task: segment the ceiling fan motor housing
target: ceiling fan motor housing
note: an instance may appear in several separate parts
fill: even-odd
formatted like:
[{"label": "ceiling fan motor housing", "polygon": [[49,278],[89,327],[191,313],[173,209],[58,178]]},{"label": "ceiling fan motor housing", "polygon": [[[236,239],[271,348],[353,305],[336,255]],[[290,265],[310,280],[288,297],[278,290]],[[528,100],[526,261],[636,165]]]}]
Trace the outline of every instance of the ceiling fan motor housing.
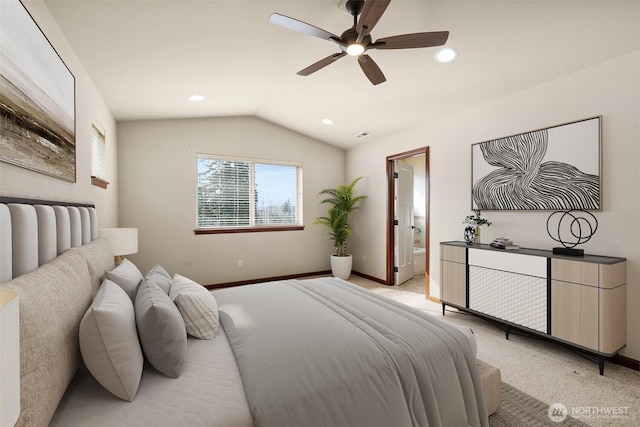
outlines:
[{"label": "ceiling fan motor housing", "polygon": [[359,15],[364,5],[364,0],[348,0],[345,6],[348,12],[354,17]]},{"label": "ceiling fan motor housing", "polygon": [[[343,32],[341,36],[341,40],[346,47],[356,42],[359,34],[354,28],[350,28]],[[371,42],[372,40],[370,35],[366,35],[360,43],[363,47],[367,47]]]}]

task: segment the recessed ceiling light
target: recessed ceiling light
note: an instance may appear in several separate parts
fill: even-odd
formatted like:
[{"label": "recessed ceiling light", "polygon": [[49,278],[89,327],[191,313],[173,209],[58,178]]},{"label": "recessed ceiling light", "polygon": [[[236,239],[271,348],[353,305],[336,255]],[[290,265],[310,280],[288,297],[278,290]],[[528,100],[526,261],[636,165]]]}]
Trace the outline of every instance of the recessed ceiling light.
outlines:
[{"label": "recessed ceiling light", "polygon": [[190,101],[197,102],[202,101],[206,98],[204,96],[200,95],[193,95],[188,98]]},{"label": "recessed ceiling light", "polygon": [[326,125],[332,125],[334,123],[333,120],[332,120],[328,118],[324,118],[326,119],[322,119],[321,122]]},{"label": "recessed ceiling light", "polygon": [[445,63],[453,61],[458,55],[458,52],[455,48],[446,47],[438,50],[434,55],[436,61],[441,63]]}]

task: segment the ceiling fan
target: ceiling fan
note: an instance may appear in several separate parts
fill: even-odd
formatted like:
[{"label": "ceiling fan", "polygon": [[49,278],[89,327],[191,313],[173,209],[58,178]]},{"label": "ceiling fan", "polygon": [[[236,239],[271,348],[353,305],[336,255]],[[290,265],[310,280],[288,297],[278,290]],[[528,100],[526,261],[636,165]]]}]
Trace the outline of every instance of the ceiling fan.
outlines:
[{"label": "ceiling fan", "polygon": [[360,67],[372,84],[376,85],[385,82],[386,78],[374,60],[364,52],[371,49],[397,49],[418,48],[440,46],[445,44],[449,35],[449,31],[413,33],[381,38],[373,42],[370,33],[385,11],[391,0],[347,0],[346,9],[353,17],[354,25],[339,36],[299,20],[276,13],[272,14],[269,21],[274,24],[296,31],[334,42],[340,47],[340,52],[329,56],[305,68],[297,73],[298,75],[307,76],[329,65],[346,55],[357,56]]}]

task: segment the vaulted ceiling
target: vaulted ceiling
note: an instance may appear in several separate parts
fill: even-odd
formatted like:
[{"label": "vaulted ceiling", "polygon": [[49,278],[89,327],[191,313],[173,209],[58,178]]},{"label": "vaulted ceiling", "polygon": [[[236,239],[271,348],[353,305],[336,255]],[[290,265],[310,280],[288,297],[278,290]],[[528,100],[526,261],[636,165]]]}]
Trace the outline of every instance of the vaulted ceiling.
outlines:
[{"label": "vaulted ceiling", "polygon": [[[449,30],[450,34],[446,45],[457,49],[460,55],[453,63],[443,64],[434,61],[435,48],[399,50],[373,50],[369,52],[386,76],[387,81],[374,87],[366,78],[354,58],[348,56],[307,77],[297,76],[296,72],[340,50],[332,43],[268,23],[273,11],[292,17],[339,35],[352,25],[352,18],[346,11],[342,0],[300,0],[278,1],[252,0],[44,0],[52,14],[117,120],[254,115],[345,149],[372,141],[451,113],[493,100],[575,71],[640,49],[640,1],[547,1],[433,1],[393,0],[372,32],[373,39],[406,33]],[[206,100],[193,103],[186,98],[197,93]],[[320,122],[327,117],[335,123],[329,127]],[[371,135],[358,139],[353,136],[365,131]]]}]

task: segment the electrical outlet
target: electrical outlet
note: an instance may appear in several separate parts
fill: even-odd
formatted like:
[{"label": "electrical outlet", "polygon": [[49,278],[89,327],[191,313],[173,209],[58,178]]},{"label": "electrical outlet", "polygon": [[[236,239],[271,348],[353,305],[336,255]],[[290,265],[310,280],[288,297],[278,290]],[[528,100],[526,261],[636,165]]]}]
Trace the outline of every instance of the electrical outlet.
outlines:
[{"label": "electrical outlet", "polygon": [[238,268],[243,268],[244,266],[243,260],[238,258],[237,263]]},{"label": "electrical outlet", "polygon": [[366,262],[367,258],[365,254],[363,254],[362,257],[362,261],[365,262]]}]

